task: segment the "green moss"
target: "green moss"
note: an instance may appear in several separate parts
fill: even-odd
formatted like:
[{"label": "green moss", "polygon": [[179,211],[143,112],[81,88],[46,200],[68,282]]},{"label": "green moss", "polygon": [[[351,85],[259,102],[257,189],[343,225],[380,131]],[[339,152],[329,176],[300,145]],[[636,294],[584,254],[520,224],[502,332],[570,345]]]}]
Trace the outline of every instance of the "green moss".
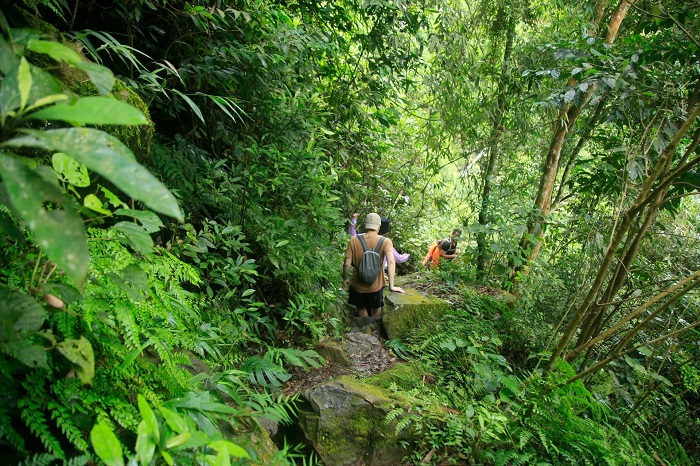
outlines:
[{"label": "green moss", "polygon": [[[137,161],[142,162],[147,159],[150,152],[150,146],[153,139],[154,131],[154,126],[150,118],[148,108],[139,95],[130,89],[123,81],[116,79],[112,91],[112,95],[119,100],[129,104],[138,109],[147,117],[149,123],[145,125],[134,126],[112,125],[97,126],[95,127],[121,140],[135,154]],[[98,90],[94,84],[88,79],[72,79],[67,83],[73,92],[79,96],[93,96],[99,94]]]},{"label": "green moss", "polygon": [[251,464],[269,465],[279,450],[274,443],[267,432],[257,419],[250,418],[246,427],[241,431],[230,436],[231,441],[245,449],[251,457]]},{"label": "green moss", "polygon": [[402,390],[408,390],[419,387],[423,384],[422,379],[424,372],[417,367],[410,363],[404,364],[397,364],[389,370],[364,379],[366,383],[388,390],[393,383]]},{"label": "green moss", "polygon": [[406,294],[400,295],[392,294],[387,297],[388,304],[385,308],[383,319],[383,324],[389,338],[404,338],[416,329],[430,329],[447,313],[452,310],[452,306],[447,302],[437,298],[420,295],[414,290],[406,290]]}]

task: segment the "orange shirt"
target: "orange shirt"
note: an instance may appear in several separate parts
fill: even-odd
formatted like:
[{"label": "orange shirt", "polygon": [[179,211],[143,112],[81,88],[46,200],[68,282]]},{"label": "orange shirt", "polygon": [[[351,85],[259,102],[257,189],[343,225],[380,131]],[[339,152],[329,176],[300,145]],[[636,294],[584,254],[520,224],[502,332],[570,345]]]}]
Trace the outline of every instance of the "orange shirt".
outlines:
[{"label": "orange shirt", "polygon": [[[356,267],[360,260],[364,251],[360,242],[357,236],[351,237],[345,254],[345,258],[351,258],[353,267],[355,268],[349,285],[356,291],[360,293],[370,293],[378,291],[386,286],[386,283],[383,271],[378,274],[377,278],[373,284],[369,285],[361,281],[356,272]],[[380,263],[383,264],[385,259],[389,254],[393,254],[393,243],[389,238],[385,238],[380,251]],[[380,237],[376,231],[370,231],[363,235],[368,249],[375,248],[379,242]]]}]

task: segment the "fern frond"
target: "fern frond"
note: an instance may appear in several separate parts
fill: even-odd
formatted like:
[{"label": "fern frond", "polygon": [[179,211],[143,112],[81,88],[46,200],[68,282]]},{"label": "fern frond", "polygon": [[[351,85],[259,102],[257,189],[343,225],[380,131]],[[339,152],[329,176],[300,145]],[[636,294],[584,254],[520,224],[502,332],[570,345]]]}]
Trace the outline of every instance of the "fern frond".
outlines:
[{"label": "fern frond", "polygon": [[50,466],[58,460],[62,459],[54,454],[44,453],[38,453],[30,456],[23,461],[18,464],[18,466]]},{"label": "fern frond", "polygon": [[85,451],[88,449],[88,445],[83,436],[83,432],[76,426],[72,420],[72,413],[69,412],[67,407],[62,403],[58,403],[54,401],[49,401],[47,406],[51,414],[51,418],[70,442],[80,451]]},{"label": "fern frond", "polygon": [[61,447],[60,442],[52,433],[43,411],[43,408],[38,400],[46,399],[42,398],[35,399],[29,396],[18,401],[18,406],[21,410],[21,418],[30,430],[42,443],[49,452],[65,461],[65,453]]},{"label": "fern frond", "polygon": [[0,442],[5,442],[17,451],[21,452],[25,451],[25,447],[24,440],[12,425],[12,421],[5,411],[4,408],[0,408]]},{"label": "fern frond", "polygon": [[84,466],[94,461],[95,460],[88,455],[80,455],[70,459],[66,462],[64,466]]}]

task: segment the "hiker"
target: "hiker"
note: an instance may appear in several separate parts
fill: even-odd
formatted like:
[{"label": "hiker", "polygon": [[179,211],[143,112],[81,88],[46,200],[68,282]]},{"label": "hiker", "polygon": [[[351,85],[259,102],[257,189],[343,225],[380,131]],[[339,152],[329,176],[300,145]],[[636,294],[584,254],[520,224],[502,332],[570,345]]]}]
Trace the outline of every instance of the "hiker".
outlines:
[{"label": "hiker", "polygon": [[[357,317],[381,317],[383,304],[383,292],[386,282],[381,265],[386,258],[388,269],[389,292],[404,293],[403,289],[394,285],[396,260],[392,252],[393,244],[390,239],[382,237],[377,233],[381,225],[381,217],[375,213],[369,213],[366,218],[364,224],[366,233],[351,237],[345,255],[343,267],[343,288],[349,291],[348,303],[357,307]],[[376,277],[373,283],[365,283],[359,276],[358,267],[365,251],[362,242],[363,240],[368,250],[376,248],[381,243],[378,253],[380,258],[377,264]],[[351,266],[355,268],[351,281],[349,275]]]},{"label": "hiker", "polygon": [[438,240],[432,245],[423,261],[423,266],[428,266],[431,268],[435,268],[439,266],[440,259],[443,258],[450,261],[457,257],[456,251],[458,242],[457,239],[461,233],[461,229],[454,229],[452,232],[450,237],[442,240]]},{"label": "hiker", "polygon": [[[382,236],[391,231],[390,221],[385,217],[381,217],[381,224],[379,229],[378,234]],[[351,236],[357,236],[356,228],[357,220],[360,214],[355,212],[350,220],[350,223],[348,229],[348,234]],[[406,254],[399,253],[396,248],[391,247],[397,264],[402,264],[408,261],[410,255],[406,253]],[[387,263],[385,261],[384,266],[386,267]]]}]

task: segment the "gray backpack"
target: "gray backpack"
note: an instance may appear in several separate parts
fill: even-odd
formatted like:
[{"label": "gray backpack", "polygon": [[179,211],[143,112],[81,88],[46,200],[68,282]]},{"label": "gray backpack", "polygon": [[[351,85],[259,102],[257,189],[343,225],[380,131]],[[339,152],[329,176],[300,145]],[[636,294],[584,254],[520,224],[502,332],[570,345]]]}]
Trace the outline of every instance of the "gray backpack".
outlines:
[{"label": "gray backpack", "polygon": [[362,235],[358,235],[358,238],[363,248],[363,254],[361,257],[357,270],[358,275],[361,281],[367,284],[373,284],[382,268],[380,252],[385,237],[381,237],[375,249],[368,249],[367,245]]}]

